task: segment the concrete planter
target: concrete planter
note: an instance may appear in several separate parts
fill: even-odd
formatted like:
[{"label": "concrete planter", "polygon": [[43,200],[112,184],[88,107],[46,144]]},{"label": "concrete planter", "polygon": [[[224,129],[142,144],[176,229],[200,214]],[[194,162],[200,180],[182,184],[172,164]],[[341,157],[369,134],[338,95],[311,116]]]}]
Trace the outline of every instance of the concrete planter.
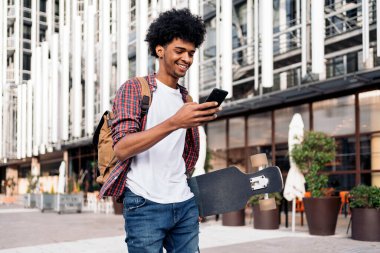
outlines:
[{"label": "concrete planter", "polygon": [[259,206],[258,204],[253,206],[253,218],[254,216],[253,224],[255,229],[279,229],[279,222],[280,224],[279,215],[279,210],[278,205],[276,209],[270,210],[261,211]]},{"label": "concrete planter", "polygon": [[225,226],[244,226],[245,224],[245,211],[243,208],[242,210],[225,213],[222,216],[222,225]]},{"label": "concrete planter", "polygon": [[356,240],[365,241],[375,241],[380,242],[380,210],[373,208],[351,208],[352,216],[352,239]]},{"label": "concrete planter", "polygon": [[310,235],[334,235],[336,227],[337,221],[340,205],[340,197],[322,197],[320,198],[303,198],[309,231]]}]

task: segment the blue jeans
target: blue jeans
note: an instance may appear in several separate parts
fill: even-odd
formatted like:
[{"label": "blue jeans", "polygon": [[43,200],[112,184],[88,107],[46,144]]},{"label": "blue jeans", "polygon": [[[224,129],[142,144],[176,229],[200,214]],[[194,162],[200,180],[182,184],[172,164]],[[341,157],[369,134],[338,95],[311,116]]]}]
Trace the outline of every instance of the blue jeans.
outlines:
[{"label": "blue jeans", "polygon": [[198,247],[199,239],[198,235],[199,231],[199,224],[198,220],[199,212],[194,198],[183,202],[168,204],[162,204],[150,201],[131,192],[130,189],[126,188],[124,200],[123,199],[124,209],[123,213],[125,221],[125,230],[127,234],[126,241],[129,253],[145,252],[149,253],[158,252],[163,253],[163,246],[168,253],[193,253],[198,252]]}]

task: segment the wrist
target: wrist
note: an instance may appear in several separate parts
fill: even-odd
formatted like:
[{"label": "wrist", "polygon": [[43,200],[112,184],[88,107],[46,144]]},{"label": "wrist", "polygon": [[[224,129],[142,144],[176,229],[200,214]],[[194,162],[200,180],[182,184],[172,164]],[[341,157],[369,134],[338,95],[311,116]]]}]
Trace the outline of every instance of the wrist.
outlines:
[{"label": "wrist", "polygon": [[171,117],[165,122],[166,124],[166,128],[171,131],[174,131],[180,128],[180,127],[176,121],[176,120],[172,118],[174,117]]}]

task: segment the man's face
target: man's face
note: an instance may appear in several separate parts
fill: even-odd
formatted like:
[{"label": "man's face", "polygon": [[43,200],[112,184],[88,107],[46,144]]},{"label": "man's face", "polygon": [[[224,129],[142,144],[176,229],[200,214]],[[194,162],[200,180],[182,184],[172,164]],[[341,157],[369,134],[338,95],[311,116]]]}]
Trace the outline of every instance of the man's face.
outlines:
[{"label": "man's face", "polygon": [[195,53],[195,47],[193,43],[182,40],[183,39],[176,38],[170,43],[164,47],[158,46],[157,53],[160,58],[160,70],[164,70],[168,74],[177,79],[185,76],[187,71],[191,65],[193,61],[193,57]]}]

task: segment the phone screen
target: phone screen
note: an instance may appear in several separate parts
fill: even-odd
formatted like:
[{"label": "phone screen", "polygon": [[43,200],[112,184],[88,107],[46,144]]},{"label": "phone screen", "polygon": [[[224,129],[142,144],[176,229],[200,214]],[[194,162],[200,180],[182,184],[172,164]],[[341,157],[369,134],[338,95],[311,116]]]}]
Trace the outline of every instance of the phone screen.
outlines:
[{"label": "phone screen", "polygon": [[218,106],[220,106],[225,99],[228,94],[228,92],[224,90],[216,88],[215,87],[205,101],[206,102],[212,102],[214,101],[218,103]]}]

